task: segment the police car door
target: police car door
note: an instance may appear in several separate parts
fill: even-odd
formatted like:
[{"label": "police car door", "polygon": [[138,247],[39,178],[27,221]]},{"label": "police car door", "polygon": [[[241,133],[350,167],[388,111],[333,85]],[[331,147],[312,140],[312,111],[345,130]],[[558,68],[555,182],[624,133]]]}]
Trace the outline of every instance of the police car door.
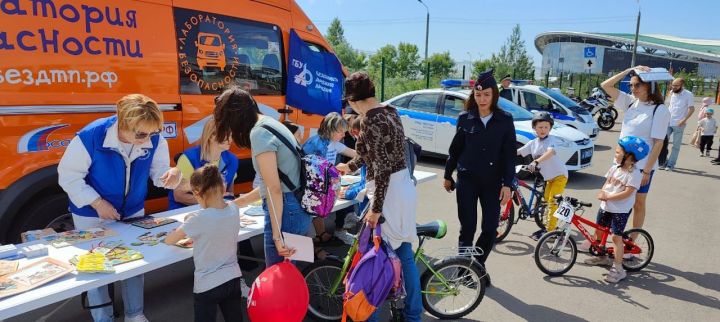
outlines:
[{"label": "police car door", "polygon": [[411,97],[407,103],[407,109],[400,113],[403,120],[404,129],[406,135],[414,140],[422,146],[423,151],[446,154],[447,150],[443,151],[439,151],[436,147],[435,135],[437,126],[438,110],[438,102],[441,97],[440,93],[419,93]]},{"label": "police car door", "polygon": [[445,94],[440,105],[440,114],[437,121],[435,140],[437,150],[443,154],[447,154],[452,140],[456,132],[457,120],[458,116],[464,109],[465,98],[450,94]]}]

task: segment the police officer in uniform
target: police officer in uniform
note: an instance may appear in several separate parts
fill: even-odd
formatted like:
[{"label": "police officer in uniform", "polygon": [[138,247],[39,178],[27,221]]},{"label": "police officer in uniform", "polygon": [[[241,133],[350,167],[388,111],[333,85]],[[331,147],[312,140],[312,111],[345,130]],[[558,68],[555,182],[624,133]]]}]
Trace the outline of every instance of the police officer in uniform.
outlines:
[{"label": "police officer in uniform", "polygon": [[510,86],[512,79],[511,75],[507,74],[501,79],[500,96],[508,100],[513,101],[512,95],[512,91],[510,90]]},{"label": "police officer in uniform", "polygon": [[[466,101],[465,111],[458,116],[456,133],[450,146],[444,174],[444,187],[449,193],[457,187],[458,218],[461,224],[459,240],[459,247],[478,246],[483,250],[483,255],[476,258],[484,265],[495,241],[501,206],[506,204],[511,195],[510,186],[514,177],[516,147],[515,130],[512,116],[498,107],[499,92],[492,68],[480,74],[474,86],[471,97]],[[479,238],[475,242],[475,235],[478,219],[477,205],[479,199],[482,210],[481,231]],[[456,185],[453,175],[454,170],[458,171]],[[490,283],[488,277],[485,283]]]}]

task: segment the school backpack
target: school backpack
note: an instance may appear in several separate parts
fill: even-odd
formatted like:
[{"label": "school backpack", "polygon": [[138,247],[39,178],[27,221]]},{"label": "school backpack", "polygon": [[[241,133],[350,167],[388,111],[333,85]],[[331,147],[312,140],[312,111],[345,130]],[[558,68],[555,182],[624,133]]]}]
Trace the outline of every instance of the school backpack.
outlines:
[{"label": "school backpack", "polygon": [[409,137],[404,137],[404,145],[406,165],[414,184],[417,185],[417,180],[414,175],[414,171],[418,156],[422,153],[422,147],[417,143]]},{"label": "school backpack", "polygon": [[329,162],[324,158],[314,155],[306,155],[300,150],[296,144],[291,144],[287,138],[268,125],[261,126],[273,134],[296,155],[300,162],[300,183],[297,187],[284,172],[278,171],[279,178],[295,195],[304,210],[310,214],[325,218],[330,214],[337,198],[337,192],[340,186],[340,177],[339,172],[334,165]]},{"label": "school backpack", "polygon": [[348,316],[354,321],[366,321],[384,301],[390,297],[398,297],[404,295],[404,290],[402,280],[401,262],[390,246],[381,239],[381,225],[378,224],[374,230],[371,238],[371,227],[364,225],[359,240],[358,250],[352,260],[349,272],[344,282],[345,286],[342,321],[345,322]]}]

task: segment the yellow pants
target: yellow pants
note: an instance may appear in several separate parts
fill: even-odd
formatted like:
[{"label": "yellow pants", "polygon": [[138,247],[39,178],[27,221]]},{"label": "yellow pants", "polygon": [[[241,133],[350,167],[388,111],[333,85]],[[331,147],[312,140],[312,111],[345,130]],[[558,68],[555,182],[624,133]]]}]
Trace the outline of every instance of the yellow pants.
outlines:
[{"label": "yellow pants", "polygon": [[544,197],[548,205],[546,215],[547,219],[547,223],[546,225],[547,231],[552,231],[556,229],[557,223],[557,218],[553,216],[558,207],[557,203],[553,197],[563,193],[568,180],[569,179],[565,176],[560,175],[550,180],[546,181],[546,185],[544,193]]}]

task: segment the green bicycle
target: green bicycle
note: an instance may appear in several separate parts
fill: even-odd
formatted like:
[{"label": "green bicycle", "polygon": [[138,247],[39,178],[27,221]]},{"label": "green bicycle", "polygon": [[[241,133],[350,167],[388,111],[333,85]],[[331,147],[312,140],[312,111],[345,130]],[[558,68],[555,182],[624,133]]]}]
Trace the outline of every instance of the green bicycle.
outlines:
[{"label": "green bicycle", "polygon": [[[484,298],[486,273],[484,268],[474,257],[482,255],[482,250],[476,247],[464,247],[448,250],[448,254],[439,260],[432,260],[426,256],[423,246],[426,239],[441,239],[446,235],[447,227],[445,221],[437,220],[417,227],[417,234],[419,238],[419,245],[414,255],[415,263],[420,262],[425,269],[420,278],[423,305],[426,311],[440,319],[458,319],[472,312]],[[355,240],[344,260],[330,258],[316,262],[306,267],[302,272],[309,289],[310,299],[308,310],[312,317],[321,321],[341,321],[343,309],[344,280],[348,272],[353,257],[358,249],[358,235]],[[392,321],[402,321],[396,304],[401,299],[390,299]]]}]

